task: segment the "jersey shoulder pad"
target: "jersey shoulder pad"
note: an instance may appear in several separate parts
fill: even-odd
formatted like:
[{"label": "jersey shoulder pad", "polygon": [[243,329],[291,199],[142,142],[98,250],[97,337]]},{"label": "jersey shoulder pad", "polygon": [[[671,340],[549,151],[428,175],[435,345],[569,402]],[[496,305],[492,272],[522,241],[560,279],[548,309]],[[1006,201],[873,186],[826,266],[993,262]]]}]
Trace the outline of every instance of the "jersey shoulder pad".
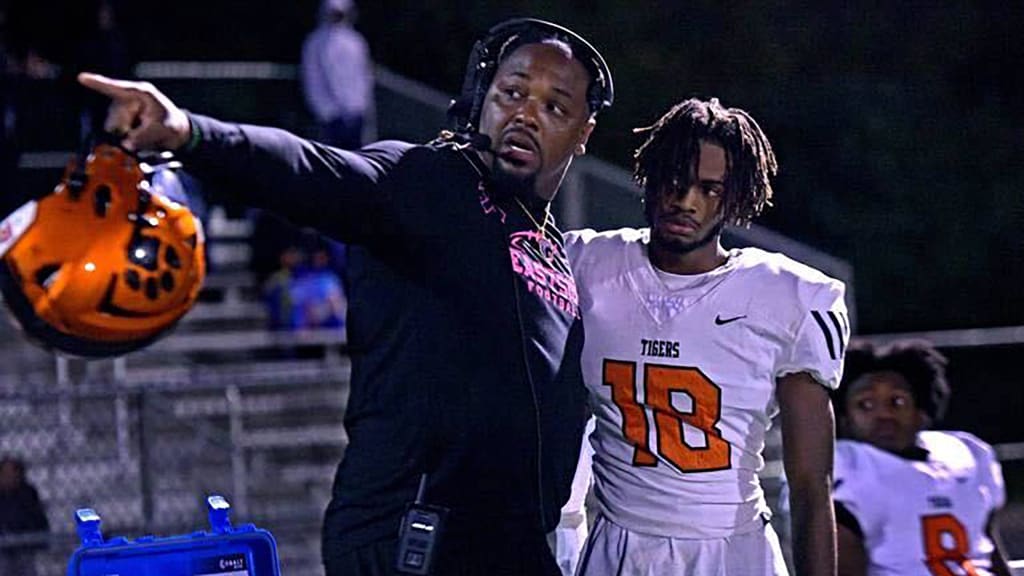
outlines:
[{"label": "jersey shoulder pad", "polygon": [[960,431],[923,431],[918,434],[919,440],[931,453],[930,458],[941,462],[945,468],[953,470],[973,470],[978,482],[990,499],[990,504],[994,510],[1000,508],[1006,503],[1005,482],[997,453],[993,447],[973,434]]},{"label": "jersey shoulder pad", "polygon": [[833,477],[833,495],[835,500],[854,505],[856,509],[863,512],[875,498],[878,485],[885,480],[887,465],[891,465],[897,460],[889,454],[869,444],[858,441],[841,439],[836,441]]},{"label": "jersey shoulder pad", "polygon": [[599,232],[592,229],[573,230],[564,233],[566,252],[575,275],[581,275],[596,269],[602,264],[607,265],[617,262],[631,250],[645,251],[649,235],[649,229],[620,228],[622,229],[603,231]]},{"label": "jersey shoulder pad", "polygon": [[845,284],[810,266],[795,260],[781,253],[771,252],[756,248],[741,248],[742,267],[757,275],[759,284],[768,290],[768,295],[773,298],[794,298],[801,303],[809,303],[819,297],[822,292],[832,293],[841,297],[845,292]]},{"label": "jersey shoulder pad", "polygon": [[834,466],[836,479],[839,479],[840,475],[861,478],[865,474],[874,474],[876,470],[874,453],[877,449],[865,443],[852,440],[841,439],[836,441],[835,450],[835,461]]},{"label": "jersey shoulder pad", "polygon": [[971,433],[962,431],[944,431],[926,430],[918,434],[919,442],[932,454],[935,459],[942,460],[952,458],[972,458],[978,467],[987,466],[998,460],[995,450],[992,446]]}]

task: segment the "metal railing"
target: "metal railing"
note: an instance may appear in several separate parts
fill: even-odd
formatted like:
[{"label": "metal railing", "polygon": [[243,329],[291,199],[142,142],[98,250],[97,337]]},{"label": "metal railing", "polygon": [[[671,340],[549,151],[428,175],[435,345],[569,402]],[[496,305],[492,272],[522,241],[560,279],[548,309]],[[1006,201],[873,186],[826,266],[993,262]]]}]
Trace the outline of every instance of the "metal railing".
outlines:
[{"label": "metal railing", "polygon": [[[282,534],[282,555],[292,557],[290,574],[320,574],[318,545],[321,519],[329,495],[334,470],[347,442],[342,424],[349,372],[347,360],[327,355],[321,358],[256,363],[192,365],[183,379],[178,366],[167,366],[166,377],[158,367],[116,369],[110,361],[105,375],[85,378],[74,360],[57,359],[61,367],[50,385],[7,387],[0,391],[4,425],[0,433],[0,453],[16,456],[27,464],[29,481],[38,489],[52,528],[42,540],[49,548],[36,554],[41,573],[57,573],[77,545],[72,511],[83,506],[101,510],[109,533],[129,535],[187,533],[203,524],[201,498],[215,492],[230,498],[237,517]],[[0,549],[39,543],[41,535],[29,534],[0,542]],[[121,371],[120,380],[109,375]]]},{"label": "metal railing", "polygon": [[[296,64],[264,62],[217,62],[153,61],[139,63],[134,70],[137,77],[157,83],[183,105],[195,104],[199,109],[237,121],[270,122],[301,134],[311,134],[312,122],[305,112],[298,89]],[[589,155],[574,161],[555,204],[563,229],[590,228],[604,229],[643,225],[638,192],[628,171]],[[445,115],[451,96],[381,67],[375,69],[377,121],[377,137],[416,141],[430,140],[445,124]],[[726,233],[726,244],[755,246],[782,253],[816,268],[847,283],[847,304],[855,327],[856,323],[853,268],[848,262],[755,224],[747,228],[729,228]],[[67,154],[50,151],[30,151],[21,157],[22,168],[62,168]],[[244,91],[238,86],[245,82],[261,83],[261,89]],[[276,116],[267,118],[265,109],[276,110]],[[220,86],[220,90],[202,89],[203,85]],[[240,92],[246,95],[241,101],[237,96]]]}]

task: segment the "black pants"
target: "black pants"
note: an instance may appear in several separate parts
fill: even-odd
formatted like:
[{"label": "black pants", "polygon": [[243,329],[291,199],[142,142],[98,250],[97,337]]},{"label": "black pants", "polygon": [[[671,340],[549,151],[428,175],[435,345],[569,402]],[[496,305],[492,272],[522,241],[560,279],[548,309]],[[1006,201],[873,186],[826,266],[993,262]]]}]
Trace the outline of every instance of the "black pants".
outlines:
[{"label": "black pants", "polygon": [[[444,540],[432,576],[560,576],[560,572],[543,535],[520,537],[507,533],[502,535],[494,534],[489,538],[451,538]],[[397,541],[390,539],[371,544],[347,553],[324,559],[326,576],[399,576],[395,569]]]}]

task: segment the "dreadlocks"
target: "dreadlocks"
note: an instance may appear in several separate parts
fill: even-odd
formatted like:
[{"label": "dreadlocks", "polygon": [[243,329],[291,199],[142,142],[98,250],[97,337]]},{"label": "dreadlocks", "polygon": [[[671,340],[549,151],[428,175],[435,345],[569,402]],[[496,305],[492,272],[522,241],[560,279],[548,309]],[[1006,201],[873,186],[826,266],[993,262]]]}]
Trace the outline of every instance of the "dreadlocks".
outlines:
[{"label": "dreadlocks", "polygon": [[701,140],[711,141],[725,148],[729,162],[721,208],[724,223],[745,226],[771,204],[772,190],[769,178],[774,176],[777,170],[777,163],[769,141],[753,118],[740,108],[724,108],[715,97],[708,101],[689,99],[676,105],[652,126],[635,129],[635,133],[647,133],[647,140],[636,150],[634,179],[645,190],[645,202],[648,207],[653,206],[654,195],[688,185],[691,177],[690,171],[698,160]]}]

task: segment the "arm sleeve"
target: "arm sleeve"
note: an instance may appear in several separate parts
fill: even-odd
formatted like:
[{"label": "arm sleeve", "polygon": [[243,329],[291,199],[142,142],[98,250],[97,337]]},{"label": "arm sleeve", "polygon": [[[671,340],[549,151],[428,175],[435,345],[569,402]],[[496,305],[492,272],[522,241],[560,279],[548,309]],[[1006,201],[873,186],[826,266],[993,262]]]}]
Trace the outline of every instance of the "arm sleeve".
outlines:
[{"label": "arm sleeve", "polygon": [[836,448],[833,471],[833,496],[837,523],[845,526],[864,538],[872,528],[876,512],[873,506],[870,492],[873,481],[873,468],[867,460],[858,457],[855,447],[840,441]]},{"label": "arm sleeve", "polygon": [[807,372],[818,382],[830,389],[837,388],[841,379],[843,359],[850,335],[849,318],[844,300],[845,287],[839,280],[817,285],[809,298],[801,298],[801,317],[792,343],[787,354],[781,357],[775,371],[776,378],[792,373]]},{"label": "arm sleeve", "polygon": [[297,225],[313,227],[346,242],[358,242],[369,237],[398,233],[393,199],[382,184],[413,145],[395,141],[377,142],[358,151],[346,151],[307,140],[280,129],[222,122],[205,116],[190,114],[189,118],[202,136],[193,151],[180,154],[187,169],[201,179],[213,185],[218,193],[240,203],[269,210],[287,218]]},{"label": "arm sleeve", "polygon": [[562,508],[560,521],[554,533],[552,541],[552,551],[563,576],[572,576],[575,572],[589,532],[586,503],[586,499],[592,484],[592,465],[593,449],[588,438],[594,429],[595,419],[591,416],[586,425],[580,454],[569,500]]},{"label": "arm sleeve", "polygon": [[852,512],[849,511],[843,503],[839,501],[835,501],[834,505],[835,509],[835,516],[837,525],[844,526],[863,540],[864,535],[857,519]]},{"label": "arm sleeve", "polygon": [[1006,503],[1006,493],[1004,480],[1001,466],[993,451],[986,467],[986,475],[991,487],[991,498],[993,510],[998,510],[1004,507]]},{"label": "arm sleeve", "polygon": [[598,235],[596,231],[592,229],[569,230],[563,234],[566,254],[574,274],[577,278],[577,284],[581,284],[579,277],[583,275],[583,268],[585,267],[584,258],[587,247]]},{"label": "arm sleeve", "polygon": [[1004,479],[1001,466],[996,453],[993,447],[976,436],[966,432],[950,432],[966,444],[974,456],[977,463],[978,484],[984,492],[986,501],[993,511],[1001,509],[1006,503],[1006,492]]}]

